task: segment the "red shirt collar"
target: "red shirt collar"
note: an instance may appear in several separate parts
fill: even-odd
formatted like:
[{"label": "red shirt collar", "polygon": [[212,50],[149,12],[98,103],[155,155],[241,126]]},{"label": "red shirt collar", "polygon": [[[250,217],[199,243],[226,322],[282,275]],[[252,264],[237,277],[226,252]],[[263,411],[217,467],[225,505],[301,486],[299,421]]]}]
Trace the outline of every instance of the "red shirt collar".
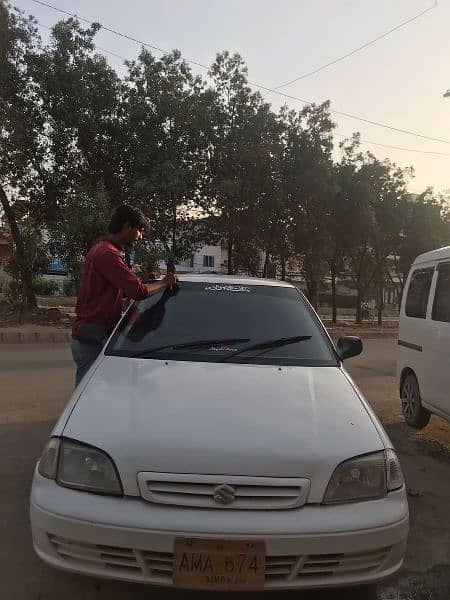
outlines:
[{"label": "red shirt collar", "polygon": [[109,237],[108,236],[102,241],[105,241],[109,243],[119,250],[121,252],[125,251],[124,250],[124,247],[120,244],[114,241]]}]

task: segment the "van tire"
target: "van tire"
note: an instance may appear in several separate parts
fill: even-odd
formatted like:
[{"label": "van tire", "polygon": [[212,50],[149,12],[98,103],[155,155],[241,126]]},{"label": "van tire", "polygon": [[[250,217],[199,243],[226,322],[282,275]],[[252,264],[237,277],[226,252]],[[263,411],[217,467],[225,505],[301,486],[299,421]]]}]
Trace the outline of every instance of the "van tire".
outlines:
[{"label": "van tire", "polygon": [[423,407],[421,399],[419,386],[416,378],[413,373],[409,373],[403,380],[401,388],[401,396],[402,412],[406,423],[410,426],[416,429],[422,429],[427,425],[430,419],[431,415],[430,411]]}]

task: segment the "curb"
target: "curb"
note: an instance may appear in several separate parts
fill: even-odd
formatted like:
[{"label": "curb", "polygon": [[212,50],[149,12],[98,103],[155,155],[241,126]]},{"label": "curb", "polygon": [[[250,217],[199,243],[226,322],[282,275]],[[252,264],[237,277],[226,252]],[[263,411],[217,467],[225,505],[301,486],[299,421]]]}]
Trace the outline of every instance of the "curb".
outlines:
[{"label": "curb", "polygon": [[32,332],[0,330],[0,344],[10,344],[53,343],[68,343],[71,339],[71,332],[69,331]]}]

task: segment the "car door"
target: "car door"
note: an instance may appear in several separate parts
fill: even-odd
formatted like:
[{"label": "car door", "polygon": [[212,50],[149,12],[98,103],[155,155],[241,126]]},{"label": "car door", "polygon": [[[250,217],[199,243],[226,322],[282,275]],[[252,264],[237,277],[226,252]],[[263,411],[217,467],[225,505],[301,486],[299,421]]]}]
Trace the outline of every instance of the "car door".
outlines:
[{"label": "car door", "polygon": [[429,394],[427,394],[427,402],[434,407],[440,415],[450,417],[450,261],[438,263],[437,268],[430,324],[431,332],[429,347],[429,352],[426,358],[427,368],[429,375]]},{"label": "car door", "polygon": [[434,264],[413,266],[408,279],[405,296],[402,302],[398,347],[398,363],[402,369],[407,368],[411,369],[416,374],[423,402],[427,402],[430,395],[428,371],[426,361],[426,355],[431,335],[429,318],[431,313],[430,300],[430,293],[434,272]]}]

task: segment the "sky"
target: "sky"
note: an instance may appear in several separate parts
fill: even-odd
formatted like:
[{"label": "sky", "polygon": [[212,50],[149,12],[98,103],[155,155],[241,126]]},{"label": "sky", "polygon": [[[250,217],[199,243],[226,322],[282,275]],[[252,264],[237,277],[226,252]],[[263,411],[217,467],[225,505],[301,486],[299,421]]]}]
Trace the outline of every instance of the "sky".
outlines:
[{"label": "sky", "polygon": [[[184,57],[209,66],[219,51],[239,52],[247,63],[250,81],[272,88],[312,70],[358,47],[435,4],[434,0],[112,0],[47,0],[51,4],[166,50],[179,49]],[[364,143],[362,149],[371,151],[380,159],[388,158],[401,167],[414,166],[415,176],[408,183],[409,191],[419,193],[431,185],[438,193],[450,188],[450,99],[442,96],[450,86],[450,0],[439,0],[434,8],[415,21],[343,61],[280,90],[284,93],[319,103],[330,99],[332,109],[449,142],[436,142],[379,127],[336,114],[331,115],[337,125],[336,136],[349,136],[358,130]],[[139,45],[101,30],[96,39],[98,46],[132,59],[139,53]],[[12,0],[13,4],[35,16],[42,25],[51,26],[63,16],[49,8],[38,5],[31,0]],[[300,102],[271,93],[266,97],[276,110],[283,104],[298,109],[304,105]],[[448,153],[448,157],[376,146],[365,142],[372,142],[420,151]],[[126,73],[121,60],[106,54],[109,63],[122,75]],[[41,29],[43,40],[48,39],[49,31]],[[204,74],[204,70],[192,65],[193,72]],[[341,138],[335,137],[336,147]]]}]

